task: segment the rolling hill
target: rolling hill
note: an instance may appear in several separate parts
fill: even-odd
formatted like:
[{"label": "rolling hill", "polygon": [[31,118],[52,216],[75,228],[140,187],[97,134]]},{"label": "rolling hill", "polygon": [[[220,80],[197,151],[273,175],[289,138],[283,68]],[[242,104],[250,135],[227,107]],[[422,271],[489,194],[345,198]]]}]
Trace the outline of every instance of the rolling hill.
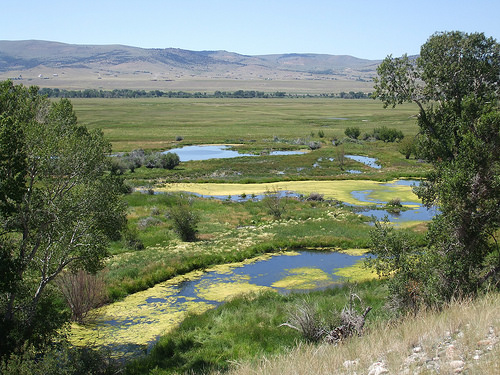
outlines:
[{"label": "rolling hill", "polygon": [[121,88],[205,91],[247,89],[266,91],[310,92],[370,91],[377,66],[380,61],[362,59],[350,56],[306,53],[298,53],[252,56],[224,51],[193,51],[175,48],[149,49],[120,45],[77,45],[35,40],[27,41],[0,41],[0,79],[16,79],[27,85],[73,89],[99,88],[106,89]]}]

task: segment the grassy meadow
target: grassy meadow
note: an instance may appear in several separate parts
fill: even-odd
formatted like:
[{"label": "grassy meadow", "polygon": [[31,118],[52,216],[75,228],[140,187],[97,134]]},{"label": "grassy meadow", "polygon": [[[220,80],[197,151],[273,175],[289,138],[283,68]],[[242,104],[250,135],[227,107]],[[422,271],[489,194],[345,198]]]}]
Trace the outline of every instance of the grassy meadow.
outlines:
[{"label": "grassy meadow", "polygon": [[[318,131],[323,130],[325,141],[334,137],[343,138],[345,127],[358,126],[364,134],[370,132],[376,127],[384,126],[397,128],[407,135],[413,135],[418,131],[414,116],[417,112],[416,106],[408,104],[400,106],[395,109],[384,109],[380,102],[372,100],[313,98],[259,99],[182,99],[153,98],[149,99],[71,99],[80,123],[90,128],[100,128],[112,143],[114,152],[129,151],[137,148],[163,150],[181,145],[202,144],[245,144],[245,150],[272,147],[274,137],[290,141],[300,138],[317,138]],[[183,142],[177,142],[175,137],[183,137]]]},{"label": "grassy meadow", "polygon": [[[113,153],[125,153],[140,148],[153,151],[169,149],[185,145],[228,144],[239,150],[261,156],[182,162],[172,170],[140,168],[125,171],[122,176],[128,184],[141,190],[124,196],[128,206],[128,228],[123,238],[111,244],[111,255],[103,272],[109,303],[191,271],[206,269],[214,265],[246,260],[266,253],[298,249],[317,249],[332,250],[369,248],[370,219],[358,212],[361,206],[370,206],[352,198],[351,191],[372,190],[385,200],[396,197],[404,201],[415,201],[408,185],[387,193],[378,182],[401,178],[422,178],[429,167],[414,158],[406,159],[398,150],[398,144],[362,139],[378,127],[396,128],[409,138],[417,133],[414,105],[404,105],[394,109],[385,109],[377,101],[316,98],[259,99],[72,99],[79,123],[91,128],[100,128],[113,146]],[[232,361],[250,361],[262,355],[284,354],[304,340],[296,333],[276,326],[286,321],[288,309],[301,304],[306,295],[279,296],[272,292],[237,299],[215,310],[192,316],[162,339],[149,356],[128,366],[131,373],[172,373],[205,369],[228,370]],[[281,198],[283,210],[281,217],[274,216],[265,200],[231,201],[190,196],[190,208],[199,218],[195,242],[184,242],[178,238],[171,217],[171,211],[179,202],[183,190],[204,194],[245,196],[273,189],[295,190],[304,196]],[[369,318],[369,325],[387,317],[381,303],[387,292],[384,281],[376,281],[358,283],[358,294],[377,310]],[[333,310],[340,311],[346,302],[347,288],[316,292],[306,297],[318,307],[323,320]],[[343,157],[350,154],[376,157],[382,169],[375,169]],[[417,238],[423,238],[427,226],[421,222],[408,225],[404,230]],[[360,127],[360,140],[348,140],[343,133],[347,127]],[[271,156],[267,152],[275,150],[304,150],[301,155]],[[346,273],[346,281],[363,280],[363,271],[358,268]],[[320,142],[321,148],[309,149],[309,142]],[[316,193],[323,199],[307,199],[308,195]],[[359,170],[359,174],[346,173],[350,169]]]}]

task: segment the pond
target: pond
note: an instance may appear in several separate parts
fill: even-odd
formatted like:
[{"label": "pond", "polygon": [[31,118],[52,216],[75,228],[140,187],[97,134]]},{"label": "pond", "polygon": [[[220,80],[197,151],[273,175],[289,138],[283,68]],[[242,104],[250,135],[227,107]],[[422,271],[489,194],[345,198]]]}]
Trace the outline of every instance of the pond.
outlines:
[{"label": "pond", "polygon": [[379,169],[381,169],[381,167],[378,163],[377,159],[364,156],[356,155],[345,155],[345,157],[356,161],[364,164],[372,168]]},{"label": "pond", "polygon": [[[232,150],[230,146],[226,145],[196,145],[194,146],[186,146],[165,151],[164,153],[170,152],[175,153],[178,155],[181,162],[192,161],[200,161],[214,159],[221,159],[241,157],[258,157],[259,155],[244,153],[240,153],[236,150]],[[303,154],[303,151],[272,151],[267,154],[274,156],[285,155],[294,155]]]},{"label": "pond", "polygon": [[[373,190],[362,190],[360,191],[352,191],[351,193],[356,200],[376,205],[379,209],[369,209],[361,211],[362,214],[369,217],[374,217],[380,221],[386,217],[391,222],[397,224],[405,222],[430,221],[439,211],[436,207],[426,208],[421,202],[407,201],[402,201],[401,204],[407,207],[399,212],[392,212],[384,209],[380,209],[384,207],[387,202],[387,198],[381,199],[375,195]],[[385,186],[388,193],[398,186],[418,186],[421,182],[417,180],[399,180],[383,184],[380,186]]]},{"label": "pond", "polygon": [[134,355],[153,345],[161,335],[170,330],[181,322],[187,314],[193,312],[200,313],[219,305],[228,299],[239,294],[255,291],[270,290],[285,294],[294,291],[306,292],[338,286],[346,280],[342,276],[357,275],[357,280],[376,277],[375,275],[361,267],[360,262],[364,256],[360,250],[349,253],[303,251],[266,255],[239,263],[216,266],[203,272],[196,271],[157,285],[147,290],[130,295],[123,300],[103,307],[98,310],[99,316],[95,325],[85,327],[74,325],[72,331],[72,342],[77,345],[92,342],[100,346],[108,347],[117,355]]}]

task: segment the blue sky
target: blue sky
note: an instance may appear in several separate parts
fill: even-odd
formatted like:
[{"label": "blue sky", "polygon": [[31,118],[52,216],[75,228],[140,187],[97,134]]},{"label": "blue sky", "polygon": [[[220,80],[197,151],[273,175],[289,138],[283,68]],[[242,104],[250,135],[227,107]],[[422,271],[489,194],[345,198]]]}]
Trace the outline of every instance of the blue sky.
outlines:
[{"label": "blue sky", "polygon": [[413,0],[343,0],[164,0],[84,0],[3,0],[0,40],[14,40],[37,39],[79,44],[121,44],[149,48],[164,48],[171,47],[194,50],[223,50],[251,55],[278,53],[321,53],[356,56],[361,58],[380,59],[390,54],[398,56],[404,53],[417,54],[421,46],[431,34],[437,31],[461,30],[467,32],[479,31],[500,41],[500,0]]}]

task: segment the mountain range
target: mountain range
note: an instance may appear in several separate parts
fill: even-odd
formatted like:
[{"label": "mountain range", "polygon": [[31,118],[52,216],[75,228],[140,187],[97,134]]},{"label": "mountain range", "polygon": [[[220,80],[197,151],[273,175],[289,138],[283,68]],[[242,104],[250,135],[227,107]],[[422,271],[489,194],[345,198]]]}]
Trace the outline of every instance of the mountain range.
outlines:
[{"label": "mountain range", "polygon": [[36,40],[25,41],[0,41],[0,79],[17,79],[28,85],[35,84],[41,87],[54,87],[70,89],[101,88],[105,89],[118,88],[132,88],[153,89],[164,88],[193,90],[248,89],[275,90],[314,92],[319,90],[364,91],[369,90],[378,65],[381,61],[362,59],[350,56],[307,53],[299,53],[260,55],[251,56],[225,51],[193,51],[175,48],[149,49],[120,45],[78,45]]}]

